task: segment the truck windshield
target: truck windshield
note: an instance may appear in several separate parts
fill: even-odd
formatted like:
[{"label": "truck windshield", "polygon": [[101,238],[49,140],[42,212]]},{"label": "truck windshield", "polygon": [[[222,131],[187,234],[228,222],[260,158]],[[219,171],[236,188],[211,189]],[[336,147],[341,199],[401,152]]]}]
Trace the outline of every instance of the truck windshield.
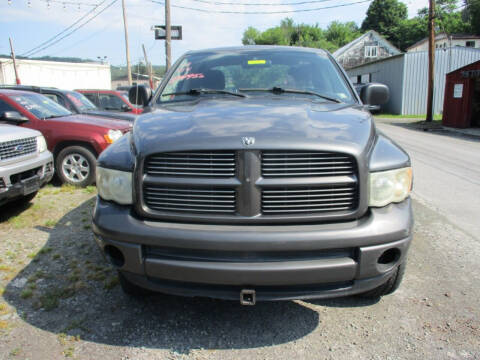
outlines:
[{"label": "truck windshield", "polygon": [[14,95],[10,97],[19,104],[38,118],[42,119],[49,118],[59,117],[71,115],[72,113],[68,110],[54,101],[45,96],[40,94],[28,94]]},{"label": "truck windshield", "polygon": [[[218,90],[199,93],[206,96],[228,96],[228,92],[244,93],[250,97],[257,96],[277,96],[300,97],[309,96],[318,100],[323,97],[325,101],[332,100],[336,102],[352,103],[356,101],[344,78],[326,53],[278,49],[262,50],[231,51],[216,51],[187,55],[181,60],[157,99],[158,104],[176,101],[190,100],[199,94],[190,90]],[[278,88],[282,91],[271,91]]]},{"label": "truck windshield", "polygon": [[72,91],[67,93],[67,96],[73,103],[78,109],[81,112],[95,110],[97,110],[97,107],[89,100],[82,94],[77,92]]}]

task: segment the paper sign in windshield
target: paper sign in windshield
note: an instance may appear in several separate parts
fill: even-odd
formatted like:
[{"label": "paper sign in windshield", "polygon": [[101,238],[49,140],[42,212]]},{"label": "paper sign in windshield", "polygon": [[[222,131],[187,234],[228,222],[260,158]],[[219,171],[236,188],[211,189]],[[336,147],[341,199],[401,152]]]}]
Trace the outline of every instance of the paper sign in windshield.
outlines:
[{"label": "paper sign in windshield", "polygon": [[248,60],[248,65],[255,65],[266,64],[266,60]]}]

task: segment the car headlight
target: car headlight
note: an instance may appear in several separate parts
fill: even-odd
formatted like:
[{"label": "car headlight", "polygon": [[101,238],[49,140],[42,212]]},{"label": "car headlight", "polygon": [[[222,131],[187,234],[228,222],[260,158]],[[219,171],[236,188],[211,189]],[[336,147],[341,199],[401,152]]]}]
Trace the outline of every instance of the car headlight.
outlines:
[{"label": "car headlight", "polygon": [[382,207],[394,202],[400,202],[404,200],[409,196],[412,186],[412,167],[406,167],[406,168],[377,172],[369,173],[369,188],[370,192],[369,201],[369,206],[374,207]]},{"label": "car headlight", "polygon": [[40,153],[41,153],[47,150],[47,146],[46,141],[44,137],[45,136],[37,136],[37,152]]},{"label": "car headlight", "polygon": [[99,196],[105,200],[110,200],[123,205],[132,204],[132,173],[99,167],[97,165],[96,172],[96,183]]},{"label": "car headlight", "polygon": [[110,129],[107,134],[104,135],[105,140],[110,144],[121,138],[123,135],[123,133],[119,130]]}]

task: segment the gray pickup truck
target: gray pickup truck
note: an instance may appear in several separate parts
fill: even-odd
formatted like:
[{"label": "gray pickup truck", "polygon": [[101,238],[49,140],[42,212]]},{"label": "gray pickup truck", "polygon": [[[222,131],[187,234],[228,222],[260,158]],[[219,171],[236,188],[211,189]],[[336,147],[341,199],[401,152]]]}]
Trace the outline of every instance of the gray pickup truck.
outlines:
[{"label": "gray pickup truck", "polygon": [[153,96],[142,86],[130,90],[130,101],[146,106],[145,111],[136,121],[132,130],[101,154],[97,163],[97,185],[99,194],[93,216],[95,239],[105,255],[118,270],[123,291],[137,295],[143,289],[188,296],[202,296],[238,300],[246,306],[264,300],[327,298],[357,294],[374,298],[391,293],[400,285],[412,236],[413,219],[411,205],[412,170],[408,154],[376,129],[374,121],[366,106],[386,103],[389,89],[380,84],[367,84],[358,95],[345,73],[328,52],[316,49],[285,47],[244,47],[189,52],[175,63]]},{"label": "gray pickup truck", "polygon": [[10,201],[17,201],[28,202],[33,199],[40,188],[51,180],[54,172],[53,159],[52,154],[47,150],[47,146],[44,138],[40,132],[35,130],[0,123],[0,206]]}]

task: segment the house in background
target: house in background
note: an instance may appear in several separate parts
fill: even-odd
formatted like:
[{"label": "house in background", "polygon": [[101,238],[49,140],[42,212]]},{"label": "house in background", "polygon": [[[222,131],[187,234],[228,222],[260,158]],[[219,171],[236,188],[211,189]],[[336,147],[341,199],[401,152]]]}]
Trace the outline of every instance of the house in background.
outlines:
[{"label": "house in background", "polygon": [[374,61],[401,54],[402,52],[387,40],[374,30],[371,30],[334,52],[333,55],[338,62],[346,69],[352,68],[358,66]]},{"label": "house in background", "polygon": [[[447,35],[446,33],[436,34],[435,43],[437,49],[444,49],[458,46],[462,47],[475,48],[480,48],[480,36],[475,35],[461,34],[455,34]],[[428,51],[428,38],[425,38],[406,49],[408,53],[413,52]]]}]

